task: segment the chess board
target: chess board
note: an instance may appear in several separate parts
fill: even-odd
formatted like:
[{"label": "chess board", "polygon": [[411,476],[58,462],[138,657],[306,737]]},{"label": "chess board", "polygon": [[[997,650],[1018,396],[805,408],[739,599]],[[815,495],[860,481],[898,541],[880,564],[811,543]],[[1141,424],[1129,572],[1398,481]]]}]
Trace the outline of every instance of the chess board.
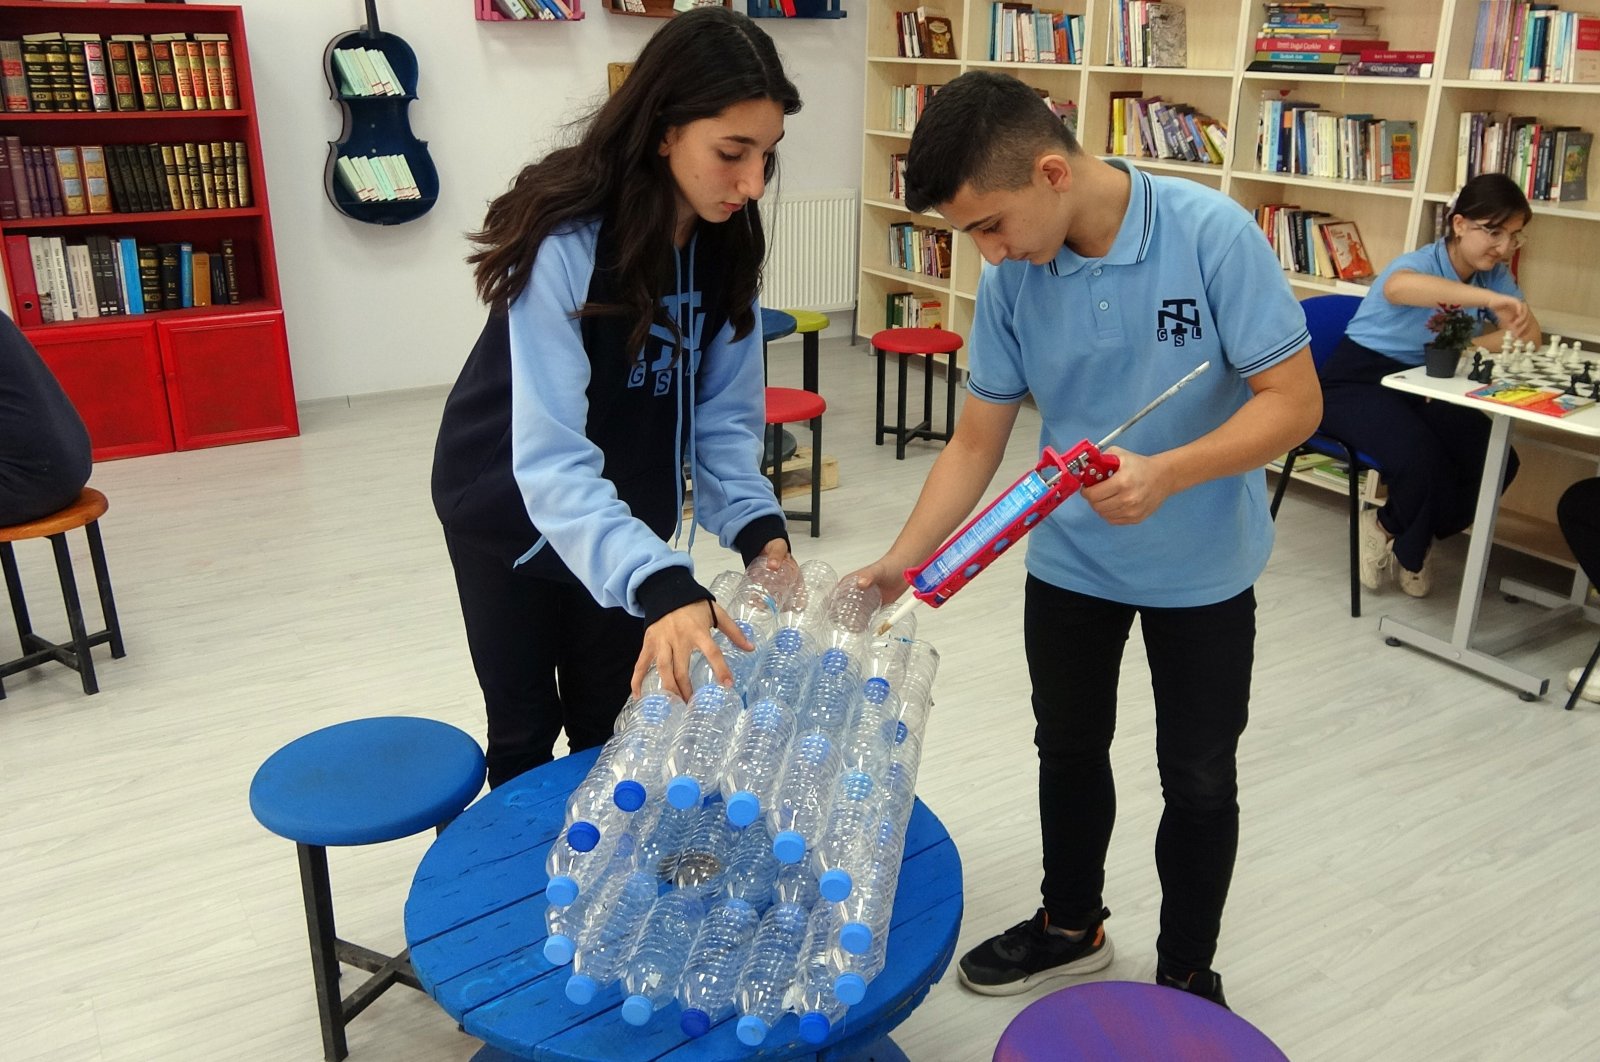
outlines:
[{"label": "chess board", "polygon": [[[1567,368],[1567,354],[1554,355],[1547,351],[1538,351],[1529,354],[1491,357],[1495,363],[1492,378],[1480,382],[1565,393],[1577,376],[1576,389],[1580,397],[1595,398],[1592,392],[1595,380],[1600,380],[1600,358],[1585,352],[1585,357],[1576,370]],[[1469,376],[1475,366],[1468,366]]]}]

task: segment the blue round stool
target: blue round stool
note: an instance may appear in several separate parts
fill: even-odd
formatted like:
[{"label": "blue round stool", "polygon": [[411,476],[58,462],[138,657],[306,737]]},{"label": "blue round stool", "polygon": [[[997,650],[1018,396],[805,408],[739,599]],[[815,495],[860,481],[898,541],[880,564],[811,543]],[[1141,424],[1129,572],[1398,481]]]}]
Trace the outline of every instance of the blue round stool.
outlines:
[{"label": "blue round stool", "polygon": [[[296,843],[325,1058],[337,1062],[347,1057],[345,1026],[393,983],[420,989],[406,950],[390,957],[336,937],[326,847],[371,844],[409,836],[430,828],[441,830],[482,790],[486,761],[476,741],[463,731],[442,722],[412,717],[380,717],[343,722],[315,731],[285,745],[263,763],[250,783],[249,800],[252,812],[265,828]],[[372,976],[342,1000],[339,991],[340,962],[371,972]]]},{"label": "blue round stool", "polygon": [[1006,1028],[996,1048],[992,1062],[1287,1062],[1287,1058],[1265,1035],[1230,1010],[1182,990],[1138,982],[1106,981],[1078,984],[1048,994],[1021,1011]]}]

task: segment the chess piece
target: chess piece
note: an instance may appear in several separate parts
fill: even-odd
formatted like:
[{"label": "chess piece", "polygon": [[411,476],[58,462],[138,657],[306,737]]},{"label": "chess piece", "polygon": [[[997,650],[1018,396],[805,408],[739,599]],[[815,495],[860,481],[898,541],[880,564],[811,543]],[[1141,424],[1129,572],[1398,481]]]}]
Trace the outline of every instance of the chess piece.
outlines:
[{"label": "chess piece", "polygon": [[1511,353],[1514,340],[1512,335],[1508,330],[1502,333],[1501,356],[1503,362]]},{"label": "chess piece", "polygon": [[1467,377],[1471,380],[1477,381],[1484,359],[1485,351],[1480,347],[1475,347],[1474,349],[1472,366]]}]

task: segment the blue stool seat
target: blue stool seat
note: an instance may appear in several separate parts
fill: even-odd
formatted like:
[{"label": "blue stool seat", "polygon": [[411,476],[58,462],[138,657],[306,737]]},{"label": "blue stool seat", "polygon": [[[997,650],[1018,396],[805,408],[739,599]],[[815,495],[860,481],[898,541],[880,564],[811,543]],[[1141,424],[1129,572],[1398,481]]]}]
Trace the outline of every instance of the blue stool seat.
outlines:
[{"label": "blue stool seat", "polygon": [[1163,1062],[1287,1062],[1286,1056],[1262,1033],[1230,1010],[1182,990],[1135,982],[1103,981],[1076,985],[1050,993],[1026,1007],[1008,1025],[996,1047],[992,1062],[1130,1062],[1159,1059]]},{"label": "blue stool seat", "polygon": [[274,753],[257,772],[250,786],[250,809],[265,828],[289,840],[316,846],[354,846],[389,841],[421,832],[453,819],[480,791],[484,776],[484,756],[475,740],[461,730],[439,721],[409,717],[378,717],[338,723],[298,738]]},{"label": "blue stool seat", "polygon": [[[337,1062],[348,1055],[345,1026],[391,985],[399,983],[421,991],[406,950],[391,957],[337,937],[325,847],[362,845],[397,839],[448,824],[472,801],[484,784],[485,757],[474,739],[459,729],[437,721],[407,717],[380,717],[341,722],[295,739],[268,758],[253,777],[248,795],[252,812],[267,829],[296,843],[325,1058]],[[348,964],[373,974],[346,996],[340,995],[340,963]]]}]

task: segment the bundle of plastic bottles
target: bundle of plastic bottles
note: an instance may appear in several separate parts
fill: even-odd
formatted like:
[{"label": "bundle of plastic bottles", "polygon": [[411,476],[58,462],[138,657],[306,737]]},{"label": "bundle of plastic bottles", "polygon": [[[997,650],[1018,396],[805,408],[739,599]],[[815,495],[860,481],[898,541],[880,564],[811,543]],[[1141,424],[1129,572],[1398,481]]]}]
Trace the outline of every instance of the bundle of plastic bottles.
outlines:
[{"label": "bundle of plastic bottles", "polygon": [[639,1027],[675,1002],[682,1032],[695,1037],[736,1013],[738,1039],[755,1047],[787,1012],[797,1013],[802,1039],[821,1044],[882,968],[939,653],[915,637],[914,616],[878,636],[880,598],[875,588],[861,589],[820,560],[772,571],[760,558],[745,572],[723,572],[710,588],[755,648],[744,652],[719,632],[714,637],[735,678],[732,687],[719,686],[703,656],[691,662],[692,695],[687,703],[652,682],[624,710],[591,770],[569,799],[565,826],[548,855],[547,958],[572,968],[565,987],[569,1000],[586,1005],[608,984],[622,982],[622,1018]]}]

